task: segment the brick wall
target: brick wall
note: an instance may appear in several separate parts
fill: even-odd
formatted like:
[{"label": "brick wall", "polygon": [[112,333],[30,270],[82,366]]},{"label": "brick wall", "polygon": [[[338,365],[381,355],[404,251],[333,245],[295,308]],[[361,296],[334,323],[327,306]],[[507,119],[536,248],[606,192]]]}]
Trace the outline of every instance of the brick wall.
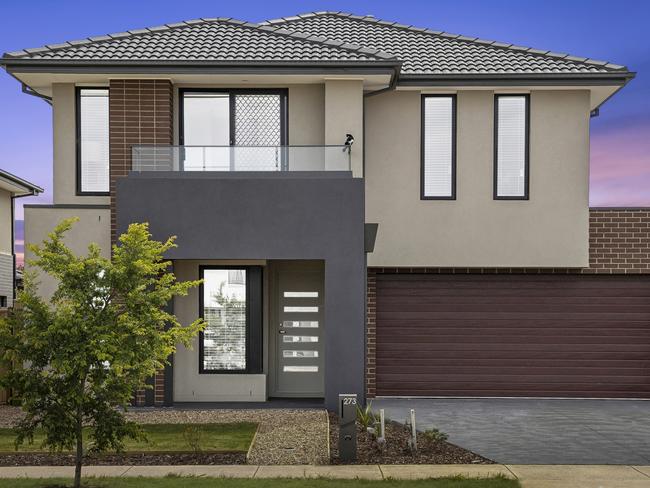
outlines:
[{"label": "brick wall", "polygon": [[367,313],[366,336],[366,375],[365,379],[366,391],[367,396],[371,398],[375,397],[376,371],[376,365],[375,361],[376,355],[376,274],[373,269],[369,269],[367,275]]},{"label": "brick wall", "polygon": [[[111,80],[109,88],[110,175],[111,236],[114,242],[116,237],[115,193],[116,181],[121,177],[126,176],[131,169],[131,147],[136,144],[173,145],[173,84],[168,80]],[[154,390],[148,394],[144,390],[136,392],[134,404],[140,406],[151,404],[146,397],[150,397],[155,405],[162,405],[164,401],[164,371],[160,371],[152,381]]]},{"label": "brick wall", "polygon": [[650,208],[627,209],[605,208],[596,208],[590,210],[590,262],[589,267],[592,272],[612,274],[631,274],[650,273]]},{"label": "brick wall", "polygon": [[115,203],[115,184],[118,178],[126,176],[131,169],[131,146],[135,144],[173,145],[173,86],[169,80],[111,80],[109,88],[110,173],[111,234],[114,241],[116,228]]},{"label": "brick wall", "polygon": [[376,289],[377,273],[394,273],[485,274],[533,273],[543,274],[650,274],[650,208],[590,208],[589,231],[590,239],[588,268],[411,268],[368,268],[367,317],[366,329],[367,337],[366,360],[366,393],[368,398],[375,398],[376,388]]}]

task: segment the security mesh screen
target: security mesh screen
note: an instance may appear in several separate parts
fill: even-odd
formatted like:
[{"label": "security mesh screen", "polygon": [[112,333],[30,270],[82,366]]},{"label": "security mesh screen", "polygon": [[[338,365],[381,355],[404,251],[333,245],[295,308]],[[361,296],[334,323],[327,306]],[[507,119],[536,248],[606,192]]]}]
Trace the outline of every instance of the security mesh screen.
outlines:
[{"label": "security mesh screen", "polygon": [[279,147],[282,143],[281,118],[281,96],[276,94],[237,94],[235,98],[235,146],[272,146],[268,147],[247,148],[238,152],[235,147],[235,162],[238,170],[278,170],[281,164],[282,154]]},{"label": "security mesh screen", "polygon": [[210,269],[204,271],[204,304],[203,315],[207,325],[203,333],[203,370],[246,370],[246,336],[247,332],[246,307],[246,269]]},{"label": "security mesh screen", "polygon": [[501,96],[496,99],[498,105],[497,110],[497,197],[525,197],[526,190],[526,96]]},{"label": "security mesh screen", "polygon": [[79,94],[80,148],[80,157],[81,175],[80,188],[82,192],[109,192],[109,91],[105,89],[82,89]]},{"label": "security mesh screen", "polygon": [[424,97],[424,116],[423,120],[424,126],[423,135],[424,141],[424,197],[452,197],[453,191],[453,97]]}]

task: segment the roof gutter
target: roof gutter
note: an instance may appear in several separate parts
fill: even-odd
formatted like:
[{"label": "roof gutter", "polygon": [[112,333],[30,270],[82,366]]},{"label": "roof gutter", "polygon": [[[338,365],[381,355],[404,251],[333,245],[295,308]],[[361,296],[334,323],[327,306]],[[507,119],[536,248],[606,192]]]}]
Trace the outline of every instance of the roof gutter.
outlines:
[{"label": "roof gutter", "polygon": [[636,73],[625,71],[619,72],[600,73],[552,74],[541,75],[529,74],[476,74],[454,75],[402,75],[399,82],[399,86],[477,86],[489,84],[503,86],[528,85],[533,84],[541,86],[566,85],[578,85],[582,86],[589,85],[599,86],[610,85],[624,85],[635,77]]},{"label": "roof gutter", "polygon": [[394,68],[389,84],[387,87],[377,90],[371,91],[373,92],[364,93],[364,98],[366,98],[384,93],[386,92],[393,91],[396,89],[401,69],[401,65]]}]

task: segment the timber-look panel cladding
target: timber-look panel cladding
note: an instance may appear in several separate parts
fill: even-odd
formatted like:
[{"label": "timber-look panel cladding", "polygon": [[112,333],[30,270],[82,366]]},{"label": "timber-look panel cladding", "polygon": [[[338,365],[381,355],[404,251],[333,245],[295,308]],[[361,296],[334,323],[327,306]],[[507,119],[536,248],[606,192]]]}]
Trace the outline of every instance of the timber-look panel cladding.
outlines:
[{"label": "timber-look panel cladding", "polygon": [[[634,277],[625,275],[650,275],[650,208],[595,208],[590,210],[590,268],[559,268],[555,269],[537,268],[526,269],[516,268],[368,268],[368,292],[366,367],[366,392],[369,399],[377,395],[377,313],[380,297],[377,290],[377,282],[385,275],[424,274],[455,275],[481,274],[486,275],[514,274],[557,275],[617,275],[623,282]],[[650,282],[650,277],[643,276],[638,279]],[[650,324],[645,324],[646,329],[650,328]],[[586,276],[578,279],[587,280]]]},{"label": "timber-look panel cladding", "polygon": [[112,240],[116,239],[115,186],[118,178],[126,176],[131,169],[131,147],[138,144],[173,145],[173,84],[168,80],[153,80],[111,80],[109,87],[109,129],[111,230]]}]

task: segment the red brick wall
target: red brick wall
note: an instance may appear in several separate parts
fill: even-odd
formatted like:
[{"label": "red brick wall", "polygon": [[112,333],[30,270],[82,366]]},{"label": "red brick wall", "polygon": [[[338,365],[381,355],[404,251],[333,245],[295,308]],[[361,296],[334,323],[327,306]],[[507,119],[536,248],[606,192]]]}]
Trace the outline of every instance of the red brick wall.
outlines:
[{"label": "red brick wall", "polygon": [[366,360],[366,393],[368,398],[374,398],[376,390],[376,276],[380,273],[422,273],[461,274],[478,273],[486,274],[509,273],[596,274],[650,274],[650,208],[605,209],[597,208],[590,210],[589,233],[590,237],[589,256],[589,268],[427,268],[368,268],[367,318],[366,329],[367,337]]},{"label": "red brick wall", "polygon": [[111,232],[115,241],[116,224],[115,207],[115,184],[118,178],[126,176],[131,169],[131,146],[135,144],[150,144],[169,145],[173,144],[173,84],[168,80],[111,80],[109,88],[109,112],[110,160]]},{"label": "red brick wall", "polygon": [[[173,145],[173,84],[168,80],[111,80],[109,90],[110,173],[111,236],[114,242],[116,237],[115,193],[116,181],[121,177],[126,176],[131,169],[131,146],[135,144]],[[160,371],[154,378],[154,405],[162,405],[164,401],[164,371]],[[134,403],[139,406],[145,405],[145,391],[137,391]]]}]

